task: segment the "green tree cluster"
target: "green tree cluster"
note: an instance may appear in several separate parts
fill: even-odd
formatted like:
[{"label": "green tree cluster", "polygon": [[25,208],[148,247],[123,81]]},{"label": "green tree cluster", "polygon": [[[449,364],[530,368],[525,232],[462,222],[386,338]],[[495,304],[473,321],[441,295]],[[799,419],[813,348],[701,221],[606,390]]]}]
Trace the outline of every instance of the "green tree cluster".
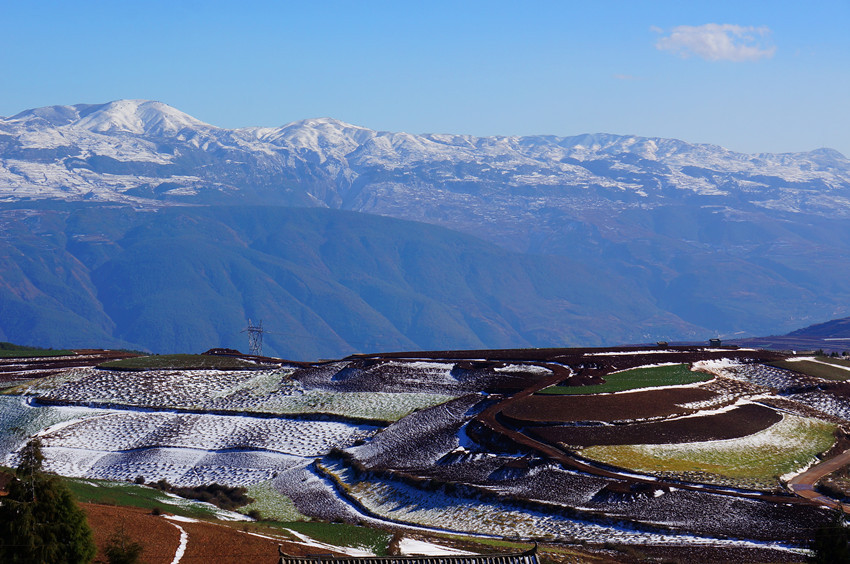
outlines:
[{"label": "green tree cluster", "polygon": [[84,513],[78,506],[67,486],[56,477],[45,474],[42,469],[43,457],[38,439],[29,442],[21,452],[20,461],[14,478],[9,485],[9,492],[7,496],[0,498],[0,562],[12,564],[57,564],[62,563],[75,564],[91,562],[96,552],[96,547]]}]

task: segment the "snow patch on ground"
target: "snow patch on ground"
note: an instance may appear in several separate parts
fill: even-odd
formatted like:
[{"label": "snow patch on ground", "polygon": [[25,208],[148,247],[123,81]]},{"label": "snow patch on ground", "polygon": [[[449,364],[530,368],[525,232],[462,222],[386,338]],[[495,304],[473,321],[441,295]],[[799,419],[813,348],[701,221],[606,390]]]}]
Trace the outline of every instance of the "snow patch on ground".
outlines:
[{"label": "snow patch on ground", "polygon": [[701,371],[716,375],[717,376],[727,376],[730,369],[742,366],[744,365],[737,361],[726,358],[711,360],[705,360],[694,362],[692,366],[692,371]]},{"label": "snow patch on ground", "polygon": [[552,373],[551,369],[539,365],[531,364],[509,364],[503,367],[498,367],[494,369],[495,372],[508,373],[536,374],[541,375],[546,375]]},{"label": "snow patch on ground", "polygon": [[634,370],[646,369],[662,367],[669,366],[674,366],[684,364],[680,362],[665,362],[663,363],[647,364],[609,372],[608,375],[612,374],[616,374],[624,372],[628,372]]},{"label": "snow patch on ground", "polygon": [[171,564],[178,564],[181,560],[185,552],[188,542],[188,535],[182,527],[175,523],[170,523],[180,531],[180,536],[179,545],[171,562]]},{"label": "snow patch on ground", "polygon": [[782,483],[786,483],[798,475],[802,474],[808,470],[813,466],[822,461],[817,458],[812,458],[808,463],[801,467],[792,471],[779,476],[779,481]]},{"label": "snow patch on ground", "polygon": [[321,548],[329,551],[340,552],[352,556],[361,556],[361,557],[376,556],[373,552],[365,550],[360,548],[336,546],[320,542],[292,529],[284,528],[284,530],[300,541],[299,544],[312,547]]},{"label": "snow patch on ground", "polygon": [[399,549],[402,554],[407,555],[423,555],[432,556],[455,555],[474,555],[475,553],[447,547],[420,540],[403,537],[399,543]]},{"label": "snow patch on ground", "polygon": [[173,515],[166,515],[165,518],[172,521],[177,521],[189,523],[196,523],[201,522],[197,519],[183,516]]},{"label": "snow patch on ground", "polygon": [[662,349],[652,349],[650,350],[628,351],[614,351],[602,352],[586,353],[586,356],[630,356],[634,355],[657,354],[672,354],[678,352],[677,351]]}]

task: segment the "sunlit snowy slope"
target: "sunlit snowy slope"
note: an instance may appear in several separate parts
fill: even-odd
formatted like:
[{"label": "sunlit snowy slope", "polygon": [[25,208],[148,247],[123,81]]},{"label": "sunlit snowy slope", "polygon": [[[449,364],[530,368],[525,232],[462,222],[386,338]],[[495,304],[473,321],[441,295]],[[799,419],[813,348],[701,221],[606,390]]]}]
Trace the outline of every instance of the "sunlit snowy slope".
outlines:
[{"label": "sunlit snowy slope", "polygon": [[476,194],[504,192],[504,196],[524,196],[531,206],[539,196],[584,198],[594,193],[645,205],[688,195],[733,196],[764,208],[797,211],[809,208],[847,213],[850,191],[850,161],[835,151],[821,149],[806,153],[747,155],[710,145],[691,144],[679,140],[610,135],[504,137],[380,132],[326,118],[303,120],[279,127],[254,127],[231,130],[213,127],[158,101],[122,100],[100,105],[56,106],[29,110],[0,121],[0,198],[6,200],[33,197],[135,202],[178,198],[247,197],[261,193],[263,198],[384,212],[403,204],[394,196],[400,190],[415,198],[432,199],[443,192],[474,201]]}]

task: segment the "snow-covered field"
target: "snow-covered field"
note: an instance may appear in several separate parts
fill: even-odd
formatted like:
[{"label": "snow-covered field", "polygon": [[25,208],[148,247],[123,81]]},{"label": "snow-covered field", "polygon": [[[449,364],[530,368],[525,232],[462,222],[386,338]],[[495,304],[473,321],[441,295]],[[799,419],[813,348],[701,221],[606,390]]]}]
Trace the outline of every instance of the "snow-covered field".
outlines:
[{"label": "snow-covered field", "polygon": [[267,413],[296,414],[323,413],[355,418],[372,419],[391,422],[396,421],[419,409],[423,409],[442,404],[454,398],[455,396],[429,393],[357,392],[334,392],[319,390],[306,390],[290,396],[273,395],[255,404],[253,410]]},{"label": "snow-covered field", "polygon": [[170,447],[207,450],[246,449],[266,450],[303,457],[320,456],[336,446],[345,445],[370,436],[376,428],[329,421],[307,421],[287,419],[199,414],[124,412],[89,418],[42,435],[43,444],[49,446],[107,451],[124,451],[153,447]]},{"label": "snow-covered field", "polygon": [[0,395],[0,463],[11,464],[13,460],[11,454],[22,446],[29,438],[45,429],[61,424],[104,413],[106,411],[80,407],[66,406],[49,406],[34,408],[29,405],[23,396],[8,396]]},{"label": "snow-covered field", "polygon": [[21,396],[0,396],[0,436],[3,440],[5,463],[14,464],[14,453],[30,436],[39,435],[43,442],[46,468],[61,475],[116,480],[131,480],[141,475],[148,481],[164,479],[175,485],[201,485],[215,482],[232,485],[252,484],[271,479],[284,470],[323,455],[335,447],[345,447],[371,436],[378,427],[331,421],[222,415],[99,409],[82,407],[28,405]]},{"label": "snow-covered field", "polygon": [[344,485],[348,493],[370,511],[382,517],[435,528],[506,537],[519,537],[549,540],[560,540],[650,545],[679,545],[684,544],[722,546],[759,546],[758,542],[742,541],[645,531],[625,525],[592,521],[578,517],[572,518],[552,512],[546,512],[527,509],[507,503],[498,504],[436,490],[419,489],[397,480],[384,479],[380,481],[356,480],[347,468],[338,464],[329,464],[324,468]]},{"label": "snow-covered field", "polygon": [[57,377],[46,378],[33,383],[28,393],[54,400],[75,403],[100,404],[117,404],[130,406],[163,407],[182,409],[220,409],[237,408],[245,399],[263,397],[270,393],[291,393],[290,386],[285,385],[285,378],[291,372],[287,369],[264,371],[172,370],[157,370],[138,372],[111,371],[94,368],[83,368],[69,371]]},{"label": "snow-covered field", "polygon": [[276,453],[237,450],[226,452],[211,452],[198,449],[154,448],[128,452],[95,451],[62,447],[45,447],[45,469],[61,475],[119,481],[129,481],[141,476],[149,483],[163,479],[175,486],[195,486],[215,483],[233,486],[246,486],[267,481],[302,462],[302,458]]},{"label": "snow-covered field", "polygon": [[790,371],[761,364],[733,364],[725,367],[722,373],[727,377],[755,384],[761,386],[778,390],[782,390],[800,384],[800,377]]},{"label": "snow-covered field", "polygon": [[806,392],[790,395],[789,398],[830,415],[831,415],[850,422],[850,400],[817,390]]},{"label": "snow-covered field", "polygon": [[[28,391],[49,400],[90,405],[113,405],[158,408],[282,414],[300,414],[321,413],[356,418],[395,421],[416,410],[444,403],[456,396],[429,393],[349,392],[334,392],[318,389],[306,389],[300,383],[289,378],[293,371],[287,368],[261,371],[175,370],[158,370],[139,372],[124,372],[86,368],[71,371],[58,377],[45,379],[34,384]],[[441,380],[446,379],[451,366],[437,363],[415,363],[426,365],[422,367],[426,374]]]}]

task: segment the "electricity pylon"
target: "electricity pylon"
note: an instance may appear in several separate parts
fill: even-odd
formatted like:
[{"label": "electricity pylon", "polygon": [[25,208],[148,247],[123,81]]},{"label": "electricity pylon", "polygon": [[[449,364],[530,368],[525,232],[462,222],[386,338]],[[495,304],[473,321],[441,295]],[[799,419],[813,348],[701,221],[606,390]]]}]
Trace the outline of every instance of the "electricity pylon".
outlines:
[{"label": "electricity pylon", "polygon": [[257,325],[253,324],[250,318],[248,320],[248,327],[240,332],[247,332],[249,340],[249,350],[251,355],[262,356],[262,348],[263,334],[266,332],[263,328],[261,319]]}]

